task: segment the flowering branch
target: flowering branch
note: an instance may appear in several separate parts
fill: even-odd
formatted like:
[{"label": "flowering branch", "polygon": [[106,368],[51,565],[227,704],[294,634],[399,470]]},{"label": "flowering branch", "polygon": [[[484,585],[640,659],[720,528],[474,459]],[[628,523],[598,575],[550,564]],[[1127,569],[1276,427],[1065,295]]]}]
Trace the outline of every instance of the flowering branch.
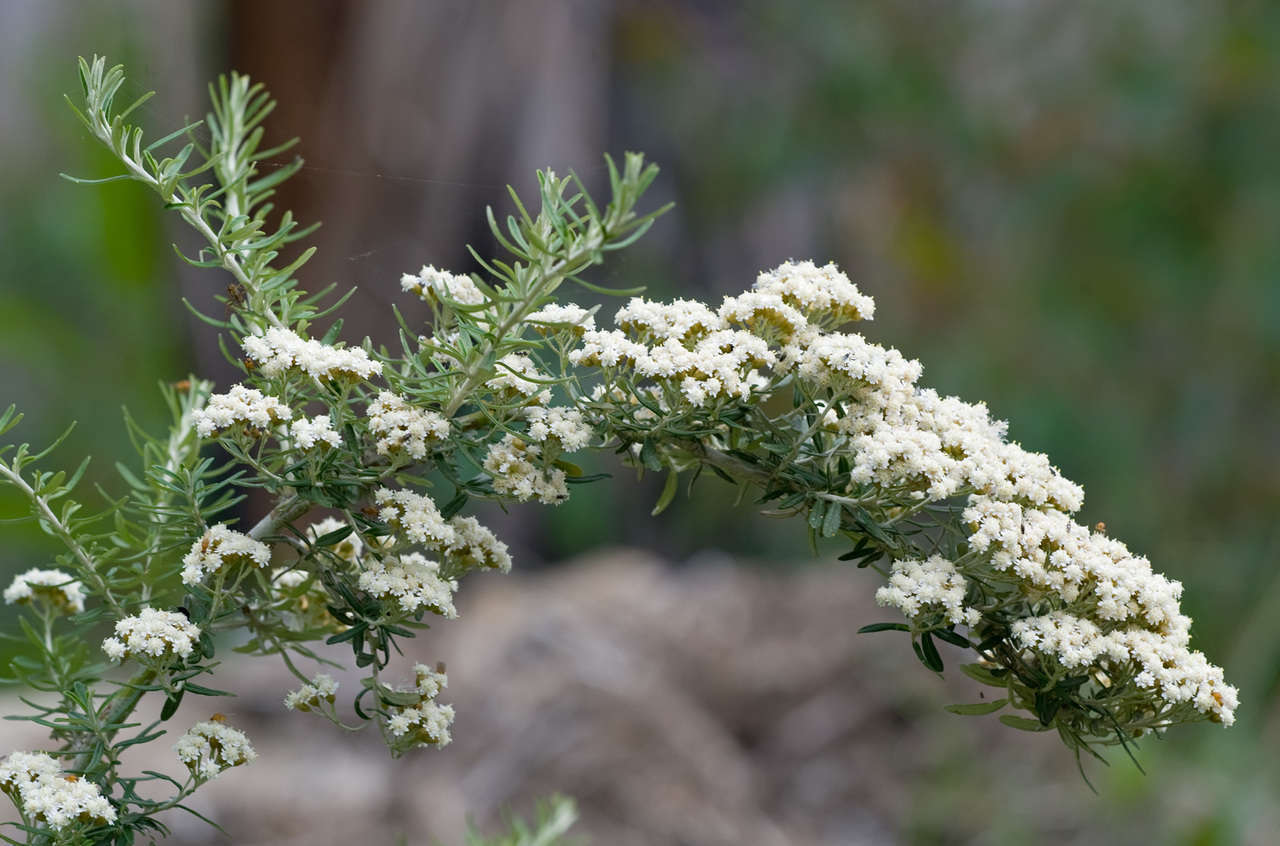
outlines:
[{"label": "flowering branch", "polygon": [[[655,514],[706,471],[757,497],[766,515],[803,517],[814,550],[826,538],[850,545],[842,559],[885,576],[876,601],[900,610],[907,621],[870,624],[862,631],[906,631],[921,664],[942,673],[941,641],[972,652],[961,672],[1002,692],[997,700],[948,708],[958,714],[995,713],[1011,728],[1056,732],[1076,756],[1195,720],[1232,723],[1238,693],[1190,642],[1190,621],[1177,606],[1181,588],[1119,542],[1073,521],[1084,493],[1041,456],[1010,442],[986,408],[920,387],[921,365],[848,329],[872,318],[876,304],[833,265],[787,262],[714,307],[691,299],[665,303],[631,297],[601,329],[594,310],[554,299],[567,282],[600,292],[579,275],[644,234],[660,212],[635,211],[658,171],[635,153],[610,166],[610,200],[598,206],[576,179],[541,172],[536,216],[512,193],[516,213],[490,224],[507,257],[478,261],[484,274],[462,275],[428,266],[400,278],[400,288],[427,303],[431,317],[420,331],[400,318],[400,353],[344,343],[335,304],[301,291],[294,276],[312,250],[281,269],[273,266],[281,246],[304,235],[286,211],[271,229],[269,196],[300,159],[259,178],[263,160],[292,146],[260,149],[271,102],[261,87],[234,73],[213,87],[207,147],[184,128],[144,147],[141,129],[112,107],[125,75],[99,58],[79,65],[85,98],[77,114],[134,179],[156,191],[207,243],[192,264],[230,271],[226,320],[202,315],[239,349],[240,381],[221,392],[195,377],[164,389],[173,421],[156,437],[129,421],[142,470],[121,469],[128,494],[88,517],[69,496],[81,477],[29,469],[48,455],[20,446],[0,477],[25,495],[40,526],[68,549],[55,568],[18,575],[3,596],[31,610],[21,623],[32,653],[12,665],[20,683],[58,698],[24,717],[50,729],[48,752],[14,752],[0,767],[0,790],[16,803],[29,843],[126,842],[167,832],[159,816],[221,773],[256,757],[247,737],[217,716],[187,728],[173,747],[186,776],[121,772],[121,751],[160,738],[185,698],[228,695],[203,683],[217,673],[218,631],[241,630],[240,654],[278,657],[300,686],[282,695],[287,710],[316,714],[347,730],[374,725],[394,756],[450,742],[454,709],[441,701],[448,681],[444,666],[416,665],[395,685],[392,653],[434,620],[457,617],[455,594],[467,575],[512,567],[508,546],[466,511],[474,500],[562,502],[586,479],[567,456],[588,449],[613,451],[643,470],[668,474]],[[573,819],[570,805],[552,805],[537,826],[500,843],[550,843]],[[227,513],[256,488],[271,498],[270,510],[242,532]],[[349,648],[349,664],[364,675],[345,701],[332,675],[302,671],[311,663],[332,668]],[[161,700],[159,721],[140,728],[128,721],[149,693]],[[112,682],[104,659],[131,668],[128,682]],[[18,423],[13,408],[0,417],[0,435]],[[155,151],[185,136],[187,142],[169,158]]]}]

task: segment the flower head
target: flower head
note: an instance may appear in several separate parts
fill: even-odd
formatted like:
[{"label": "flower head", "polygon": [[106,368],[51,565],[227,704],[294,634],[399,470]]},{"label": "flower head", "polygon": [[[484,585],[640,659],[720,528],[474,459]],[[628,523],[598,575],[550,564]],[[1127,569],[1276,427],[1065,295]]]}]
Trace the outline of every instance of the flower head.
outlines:
[{"label": "flower head", "polygon": [[301,418],[293,422],[290,427],[290,432],[294,445],[301,450],[310,450],[320,447],[338,448],[343,443],[340,434],[334,429],[329,415],[325,414],[309,418]]},{"label": "flower head", "polygon": [[415,682],[413,688],[396,692],[416,694],[420,700],[413,704],[389,707],[386,712],[386,728],[392,739],[392,749],[397,752],[420,746],[434,745],[440,747],[447,745],[451,740],[450,727],[456,713],[451,706],[438,703],[434,700],[447,685],[447,677],[443,670],[433,670],[424,665],[419,664],[414,666]]},{"label": "flower head", "polygon": [[455,538],[454,530],[440,513],[434,501],[429,496],[406,490],[393,490],[382,488],[375,492],[375,499],[381,519],[400,532],[412,542],[438,546],[451,544]]},{"label": "flower head", "polygon": [[274,376],[292,369],[300,371],[317,380],[348,379],[369,379],[382,372],[382,364],[371,359],[366,351],[360,348],[341,348],[312,339],[305,339],[286,328],[274,327],[259,335],[246,335],[242,341],[243,348],[263,375]]},{"label": "flower head", "polygon": [[37,600],[43,600],[63,613],[78,613],[84,611],[84,603],[85,595],[82,584],[61,570],[53,569],[48,570],[33,568],[17,576],[3,594],[6,604],[31,603]]},{"label": "flower head", "polygon": [[457,588],[457,581],[441,578],[438,564],[417,552],[371,560],[359,577],[359,587],[377,598],[397,602],[405,613],[414,613],[422,609],[429,610],[446,618],[456,618],[457,612],[453,603],[453,593]]},{"label": "flower head", "polygon": [[176,658],[185,658],[191,654],[200,635],[200,629],[189,621],[184,614],[144,607],[138,614],[121,619],[115,624],[115,635],[104,640],[103,649],[110,658],[117,661],[132,658],[144,661],[160,660],[167,661]]},{"label": "flower head", "polygon": [[244,733],[215,718],[214,720],[196,723],[173,745],[178,759],[186,765],[199,781],[208,781],[227,769],[251,762],[256,758],[256,754]]},{"label": "flower head", "polygon": [[48,826],[55,831],[60,831],[77,824],[109,824],[116,821],[117,812],[95,782],[62,772],[55,758],[43,753],[13,752],[0,765],[0,790],[10,797],[28,819]]},{"label": "flower head", "polygon": [[306,712],[320,707],[322,702],[333,704],[339,683],[329,675],[321,673],[315,676],[310,683],[303,685],[295,691],[291,691],[285,698],[284,703],[286,709]]},{"label": "flower head", "polygon": [[377,439],[375,446],[378,453],[384,455],[403,453],[416,460],[420,460],[426,457],[429,445],[439,443],[448,438],[450,431],[449,422],[437,412],[412,406],[400,396],[384,390],[368,407],[366,414],[370,431]]},{"label": "flower head", "polygon": [[486,303],[486,296],[469,276],[454,273],[425,264],[417,274],[403,274],[401,278],[402,289],[407,292],[413,292],[424,300],[429,302],[433,300],[437,302],[452,301],[465,306],[478,306]]},{"label": "flower head", "polygon": [[207,576],[220,570],[225,566],[238,563],[251,564],[261,567],[268,565],[271,556],[270,549],[267,545],[246,535],[227,528],[225,524],[218,524],[209,528],[202,537],[196,540],[183,560],[182,582],[191,586],[200,582]]},{"label": "flower head", "polygon": [[197,433],[203,438],[208,438],[239,425],[252,434],[260,435],[269,431],[277,423],[291,420],[292,412],[284,403],[255,389],[235,384],[227,393],[211,395],[204,409],[197,409],[192,412],[192,417]]}]

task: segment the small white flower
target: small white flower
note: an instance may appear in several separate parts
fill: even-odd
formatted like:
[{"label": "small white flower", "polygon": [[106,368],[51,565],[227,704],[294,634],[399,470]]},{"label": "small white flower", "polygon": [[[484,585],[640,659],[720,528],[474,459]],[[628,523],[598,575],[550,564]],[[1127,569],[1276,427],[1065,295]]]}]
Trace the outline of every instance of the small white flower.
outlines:
[{"label": "small white flower", "polygon": [[29,603],[36,599],[42,599],[65,612],[78,613],[84,611],[85,594],[82,585],[65,572],[55,569],[48,570],[33,568],[17,576],[3,594],[6,603]]},{"label": "small white flower", "polygon": [[566,476],[563,470],[556,468],[543,469],[534,463],[542,458],[539,448],[509,433],[503,440],[490,446],[483,464],[484,468],[490,475],[494,491],[500,495],[519,501],[534,499],[547,504],[557,504],[567,499],[569,495]]},{"label": "small white flower", "polygon": [[924,561],[902,560],[893,562],[888,585],[879,589],[874,597],[880,606],[893,605],[901,609],[907,617],[916,618],[931,607],[939,607],[946,612],[946,619],[953,624],[975,625],[981,617],[977,611],[964,605],[966,590],[966,581],[951,562],[938,554]]},{"label": "small white flower", "polygon": [[173,745],[177,756],[200,781],[208,781],[227,769],[251,762],[256,758],[256,754],[244,733],[216,719],[195,724]]},{"label": "small white flower", "polygon": [[290,427],[290,431],[294,444],[302,450],[310,450],[323,444],[336,449],[341,446],[342,440],[338,432],[333,429],[331,420],[328,415],[319,415],[310,419],[302,418],[292,423]]},{"label": "small white flower", "polygon": [[535,330],[545,334],[550,330],[561,327],[569,327],[576,335],[581,335],[586,331],[595,329],[594,315],[591,311],[575,304],[550,304],[528,315],[527,321],[534,325]]},{"label": "small white flower", "polygon": [[315,676],[312,681],[291,692],[285,697],[284,704],[286,709],[306,712],[320,707],[321,701],[333,704],[339,683],[329,675],[321,673]]},{"label": "small white flower", "polygon": [[641,336],[645,340],[660,341],[667,340],[684,341],[693,339],[700,334],[726,328],[726,324],[723,319],[703,303],[692,300],[677,300],[671,303],[661,303],[633,297],[627,304],[615,313],[615,323],[619,328]]},{"label": "small white flower", "polygon": [[457,612],[453,603],[453,593],[457,588],[457,581],[443,579],[439,574],[439,564],[418,553],[406,553],[399,556],[370,561],[359,577],[359,587],[380,599],[396,601],[404,612],[412,614],[422,609],[427,609],[448,619],[457,618]]},{"label": "small white flower", "polygon": [[487,302],[484,294],[470,277],[435,268],[434,266],[424,265],[417,275],[405,273],[401,278],[402,289],[407,292],[413,292],[424,300],[451,300],[465,306],[478,306]]},{"label": "small white flower", "polygon": [[62,772],[56,760],[45,753],[13,752],[0,765],[0,791],[10,796],[28,818],[60,832],[77,823],[108,824],[116,822],[117,812],[96,783]]},{"label": "small white flower", "polygon": [[379,454],[388,455],[403,451],[413,459],[420,460],[426,457],[429,445],[442,442],[448,438],[450,430],[449,422],[441,415],[433,411],[417,408],[392,392],[384,391],[368,407],[366,414],[370,432],[377,437],[376,449]]},{"label": "small white flower", "polygon": [[486,382],[486,386],[496,392],[525,397],[536,397],[544,390],[545,384],[550,378],[547,374],[541,373],[528,355],[521,353],[511,353],[499,359],[495,368],[496,375]]},{"label": "small white flower", "polygon": [[259,567],[266,566],[270,560],[270,549],[267,545],[239,532],[229,529],[222,523],[209,528],[203,536],[195,541],[183,561],[182,582],[191,585],[201,582],[205,577],[218,571],[224,566],[237,563],[253,564]]},{"label": "small white flower", "polygon": [[138,614],[121,619],[115,625],[115,635],[103,641],[103,650],[113,661],[131,657],[139,660],[185,658],[190,655],[200,634],[200,630],[181,613],[160,610],[144,607]]},{"label": "small white flower", "polygon": [[415,684],[411,690],[399,692],[418,694],[421,698],[419,704],[389,708],[386,720],[387,731],[397,740],[393,748],[401,750],[418,746],[432,745],[443,747],[451,741],[450,728],[455,716],[454,708],[439,703],[434,700],[447,685],[447,677],[444,672],[432,670],[424,665],[415,665]]},{"label": "small white flower", "polygon": [[528,435],[530,440],[541,443],[550,440],[555,441],[564,452],[575,452],[588,446],[595,433],[593,429],[585,420],[581,412],[574,408],[531,406],[524,409],[525,418],[529,422]]},{"label": "small white flower", "polygon": [[503,573],[510,572],[512,561],[507,544],[498,539],[493,532],[479,523],[473,516],[456,516],[450,520],[450,526],[455,530],[455,541],[447,546],[445,551],[453,565],[465,569],[480,567],[498,570]]},{"label": "small white flower", "polygon": [[367,380],[382,372],[382,364],[371,359],[366,351],[360,348],[340,348],[312,339],[305,339],[288,329],[274,326],[261,335],[248,335],[242,341],[243,349],[263,375],[274,376],[294,368],[318,380],[341,378]]},{"label": "small white flower", "polygon": [[290,420],[293,412],[283,403],[274,397],[264,395],[259,390],[236,384],[225,394],[217,394],[210,396],[205,408],[193,410],[192,417],[197,432],[201,438],[208,438],[239,424],[254,433],[266,433],[277,423]]},{"label": "small white flower", "polygon": [[455,532],[440,513],[434,501],[428,496],[405,490],[393,490],[382,488],[375,492],[375,502],[378,506],[381,519],[404,534],[407,538],[415,543],[438,546],[447,546],[455,541]]},{"label": "small white flower", "polygon": [[753,289],[758,292],[777,294],[809,315],[830,317],[839,322],[870,319],[874,316],[875,304],[872,298],[863,294],[833,262],[820,268],[811,261],[785,263],[771,271],[761,272]]}]

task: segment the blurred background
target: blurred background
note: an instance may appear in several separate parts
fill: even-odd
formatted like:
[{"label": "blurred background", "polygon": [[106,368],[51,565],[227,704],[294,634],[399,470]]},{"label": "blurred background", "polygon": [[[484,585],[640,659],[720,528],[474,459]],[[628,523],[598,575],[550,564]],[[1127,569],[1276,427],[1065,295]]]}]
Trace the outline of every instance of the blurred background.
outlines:
[{"label": "blurred background", "polygon": [[[651,296],[720,297],[788,258],[837,261],[879,305],[867,335],[922,360],[928,385],[989,405],[1026,447],[1045,452],[1088,492],[1081,522],[1098,521],[1184,585],[1196,641],[1243,691],[1237,727],[1193,726],[1142,748],[1146,777],[1121,757],[1088,769],[1095,797],[1055,739],[940,713],[973,691],[931,678],[891,636],[850,636],[883,613],[869,604],[873,577],[806,556],[802,528],[733,509],[712,491],[651,520],[651,481],[603,483],[556,509],[518,508],[494,520],[527,574],[504,586],[476,580],[473,612],[423,647],[424,657],[455,649],[459,742],[398,776],[372,736],[343,741],[343,763],[385,789],[343,813],[408,844],[457,836],[464,811],[488,826],[500,804],[527,811],[530,797],[558,789],[577,794],[595,843],[1280,843],[1280,527],[1280,167],[1280,6],[1262,2],[991,0],[661,2],[657,0],[190,2],[135,0],[110,4],[4,0],[0,16],[0,406],[15,401],[28,416],[17,437],[41,443],[79,420],[59,455],[64,466],[97,455],[91,481],[119,491],[112,463],[131,454],[119,406],[153,427],[164,425],[157,383],[196,373],[229,382],[214,336],[180,301],[212,309],[227,280],[183,266],[169,246],[195,243],[138,185],[73,186],[58,171],[94,178],[115,172],[60,98],[78,91],[74,57],[99,53],[127,65],[133,91],[159,90],[141,116],[156,138],[206,110],[205,82],[232,67],[266,83],[280,101],[267,140],[299,136],[307,166],[281,193],[281,205],[323,225],[303,286],[358,286],[343,334],[393,345],[399,274],[425,263],[472,271],[464,243],[490,253],[483,207],[508,208],[504,185],[530,190],[534,168],[575,169],[591,187],[603,184],[602,153],[641,150],[663,167],[650,201],[678,203],[641,243],[598,272],[597,282],[647,286]],[[231,781],[207,790],[245,816],[228,824],[234,842],[351,842],[320,823],[326,803],[266,830]],[[30,526],[5,527],[2,570],[48,565],[53,548]],[[287,780],[320,742],[309,724],[278,773]],[[275,690],[245,712],[267,723],[278,709]],[[20,513],[22,503],[0,489],[0,517]]]}]

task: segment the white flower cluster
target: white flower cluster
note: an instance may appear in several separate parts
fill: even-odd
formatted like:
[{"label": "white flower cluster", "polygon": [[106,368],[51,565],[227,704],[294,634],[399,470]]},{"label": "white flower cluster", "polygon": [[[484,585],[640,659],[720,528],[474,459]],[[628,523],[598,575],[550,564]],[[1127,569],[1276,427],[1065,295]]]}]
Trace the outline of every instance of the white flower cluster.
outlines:
[{"label": "white flower cluster", "polygon": [[981,615],[976,609],[965,606],[966,582],[953,563],[937,554],[924,561],[902,560],[893,562],[888,584],[878,590],[875,596],[877,604],[897,606],[908,617],[915,618],[932,606],[945,610],[947,620],[953,624],[977,625]]},{"label": "white flower cluster", "polygon": [[[634,298],[615,315],[618,331],[584,331],[582,345],[569,354],[571,363],[581,366],[624,367],[666,389],[681,401],[696,408],[729,398],[746,400],[770,386],[769,369],[781,375],[794,367],[802,350],[824,336],[820,327],[810,323],[809,316],[840,322],[871,315],[873,304],[843,275],[830,266],[820,269],[808,264],[783,267],[771,274],[762,274],[756,289],[735,297],[726,297],[717,311],[691,299],[660,303]],[[810,280],[798,295],[781,286],[777,279],[796,277]],[[664,403],[670,400],[665,392],[658,397]],[[771,347],[774,341],[783,344],[777,351]]]},{"label": "white flower cluster", "polygon": [[1012,630],[1020,646],[1054,656],[1065,668],[1096,667],[1106,677],[1118,676],[1125,667],[1133,669],[1135,685],[1152,690],[1170,704],[1191,702],[1196,709],[1227,725],[1233,722],[1239,693],[1224,681],[1222,668],[1211,665],[1201,652],[1190,650],[1190,619],[1180,612],[1181,584],[1154,572],[1146,558],[1132,555],[1124,544],[1081,525],[1059,510],[1027,507],[1018,503],[974,495],[963,516],[971,529],[970,548],[989,554],[993,570],[1015,573],[1030,599],[1049,594],[1060,597],[1067,606],[1045,615],[1018,620]]},{"label": "white flower cluster", "polygon": [[567,499],[569,495],[565,470],[553,467],[548,468],[541,466],[542,456],[540,447],[514,435],[508,433],[501,441],[491,445],[482,465],[491,477],[494,491],[501,496],[522,502],[534,499],[546,504],[557,504]]},{"label": "white flower cluster", "polygon": [[450,525],[455,531],[455,540],[445,547],[445,553],[455,568],[468,570],[474,568],[495,569],[506,574],[510,571],[512,563],[507,544],[498,539],[492,531],[480,524],[476,518],[468,516],[456,516],[450,520]]},{"label": "white flower cluster", "polygon": [[563,452],[574,452],[586,448],[594,435],[594,430],[585,420],[581,412],[574,408],[530,406],[523,410],[528,424],[527,435],[530,440],[540,443],[554,441]]},{"label": "white flower cluster", "polygon": [[80,582],[61,570],[33,568],[16,576],[3,595],[6,604],[21,603],[29,603],[36,599],[43,600],[59,610],[68,613],[78,613],[84,611],[85,592]]},{"label": "white flower cluster", "polygon": [[104,640],[102,647],[110,659],[117,661],[132,658],[144,660],[159,659],[185,658],[191,653],[200,634],[200,630],[181,613],[160,610],[144,607],[138,614],[120,619],[115,625],[115,635]]},{"label": "white flower cluster", "polygon": [[256,754],[244,733],[227,725],[215,717],[213,720],[196,723],[173,746],[180,761],[184,763],[196,778],[201,781],[212,779],[227,769],[254,761]]},{"label": "white flower cluster", "polygon": [[667,303],[654,302],[640,298],[631,298],[628,303],[615,313],[615,323],[619,328],[648,342],[685,341],[725,328],[725,324],[718,314],[700,301],[682,299]]},{"label": "white flower cluster", "polygon": [[523,437],[511,434],[490,446],[483,464],[485,470],[490,474],[495,493],[519,501],[534,499],[547,504],[558,504],[569,497],[565,470],[547,464],[560,454],[581,450],[589,445],[595,433],[580,411],[572,408],[530,406],[522,410],[529,427]]},{"label": "white flower cluster", "polygon": [[412,459],[420,460],[426,457],[428,444],[441,442],[448,438],[450,430],[449,421],[436,412],[411,406],[404,399],[389,391],[383,391],[368,407],[366,414],[370,432],[377,437],[376,451],[383,456],[405,451]]},{"label": "white flower cluster", "polygon": [[315,676],[310,682],[291,692],[284,699],[285,708],[292,711],[307,712],[320,707],[323,701],[330,704],[334,702],[339,683],[327,674],[322,673]]},{"label": "white flower cluster", "polygon": [[575,304],[566,304],[549,304],[527,316],[526,321],[532,324],[535,331],[544,333],[557,328],[567,327],[580,336],[584,331],[596,329],[593,312]]},{"label": "white flower cluster", "polygon": [[0,790],[12,799],[27,819],[37,824],[42,823],[59,832],[75,824],[108,824],[116,822],[116,810],[95,783],[63,772],[54,758],[44,753],[31,753],[18,751],[10,754],[0,765]]},{"label": "white flower cluster", "polygon": [[406,273],[401,276],[401,286],[404,291],[414,293],[424,300],[450,300],[465,306],[481,306],[488,300],[471,277],[424,265],[417,275]]},{"label": "white flower cluster", "polygon": [[368,562],[359,578],[359,587],[379,599],[397,601],[404,613],[413,614],[422,609],[427,609],[447,619],[454,619],[458,615],[453,603],[453,595],[458,585],[456,581],[442,578],[439,571],[440,565],[419,553],[405,553],[398,556],[389,556]]},{"label": "white flower cluster", "polygon": [[[381,489],[375,493],[375,501],[379,507],[379,517],[398,533],[413,542],[433,548],[450,564],[449,572],[459,572],[476,568],[495,569],[505,573],[510,571],[512,563],[507,545],[498,539],[493,532],[479,523],[474,517],[457,516],[445,521],[431,497],[406,490]],[[424,600],[423,605],[444,608]],[[401,556],[400,566],[405,566],[407,557]]]},{"label": "white flower cluster", "polygon": [[230,529],[223,524],[218,524],[209,528],[202,537],[196,540],[189,551],[183,558],[182,582],[191,586],[202,581],[205,577],[218,571],[224,566],[238,563],[251,564],[261,567],[268,565],[271,556],[270,549],[267,545],[248,536]]},{"label": "white flower cluster", "polygon": [[294,445],[298,448],[304,450],[311,450],[318,446],[325,445],[334,448],[340,447],[342,443],[341,437],[337,431],[333,429],[330,415],[322,414],[309,419],[301,418],[293,422],[290,427],[290,432]]},{"label": "white flower cluster", "polygon": [[515,397],[522,397],[543,404],[550,402],[551,394],[544,384],[552,378],[539,371],[530,357],[523,353],[511,353],[498,360],[495,370],[496,375],[487,381],[486,386],[494,392]]},{"label": "white flower cluster", "polygon": [[415,676],[415,686],[410,692],[417,693],[422,699],[417,705],[389,708],[386,723],[388,731],[399,741],[396,745],[406,748],[428,745],[445,746],[451,741],[450,726],[455,716],[454,709],[448,705],[440,704],[434,700],[447,685],[446,673],[434,671],[425,665],[418,664],[414,666]]},{"label": "white flower cluster", "polygon": [[768,294],[776,294],[811,318],[818,321],[829,320],[836,323],[873,319],[875,304],[872,297],[862,294],[833,262],[821,267],[810,261],[784,263],[774,270],[760,273],[754,287],[755,291]]},{"label": "white flower cluster", "polygon": [[375,502],[379,508],[379,518],[413,542],[434,546],[447,546],[456,540],[455,531],[440,513],[435,503],[429,496],[406,490],[393,490],[382,488],[375,492]]},{"label": "white flower cluster", "polygon": [[[1153,573],[1147,560],[1130,555],[1124,545],[1076,524],[1068,515],[1082,507],[1083,489],[1061,475],[1045,456],[1006,441],[1007,424],[990,418],[987,408],[918,387],[921,364],[856,334],[836,331],[843,323],[872,318],[875,304],[832,265],[790,262],[759,276],[752,291],[725,299],[717,311],[687,299],[665,304],[634,299],[616,313],[616,331],[586,331],[570,362],[606,370],[592,397],[601,402],[658,404],[664,411],[680,401],[695,409],[725,397],[742,399],[791,378],[805,386],[807,395],[827,397],[814,407],[833,449],[849,459],[848,491],[874,486],[908,502],[924,503],[968,494],[969,553],[957,563],[942,557],[894,562],[888,583],[876,596],[912,617],[941,608],[950,624],[977,625],[982,615],[964,603],[970,579],[983,573],[1003,587],[980,603],[1035,603],[1046,612],[1022,621],[1016,630],[1018,642],[1070,667],[1092,666],[1100,678],[1131,678],[1170,705],[1189,702],[1212,719],[1231,722],[1237,691],[1222,682],[1222,672],[1189,648],[1189,621],[1178,609],[1180,585]],[[525,442],[510,437],[492,451],[486,465],[512,476],[511,488],[538,470]],[[526,482],[518,491],[526,498],[535,494]]]},{"label": "white flower cluster", "polygon": [[341,378],[368,379],[383,372],[381,363],[371,359],[366,351],[360,348],[340,348],[312,339],[304,339],[291,330],[274,326],[261,335],[247,335],[242,341],[243,348],[258,370],[265,376],[273,376],[295,368],[318,380]]},{"label": "white flower cluster", "polygon": [[276,423],[287,421],[292,418],[292,411],[277,398],[265,395],[255,389],[238,384],[231,387],[227,393],[211,395],[205,408],[193,411],[191,416],[200,437],[207,438],[238,424],[242,424],[255,433],[266,433]]}]

